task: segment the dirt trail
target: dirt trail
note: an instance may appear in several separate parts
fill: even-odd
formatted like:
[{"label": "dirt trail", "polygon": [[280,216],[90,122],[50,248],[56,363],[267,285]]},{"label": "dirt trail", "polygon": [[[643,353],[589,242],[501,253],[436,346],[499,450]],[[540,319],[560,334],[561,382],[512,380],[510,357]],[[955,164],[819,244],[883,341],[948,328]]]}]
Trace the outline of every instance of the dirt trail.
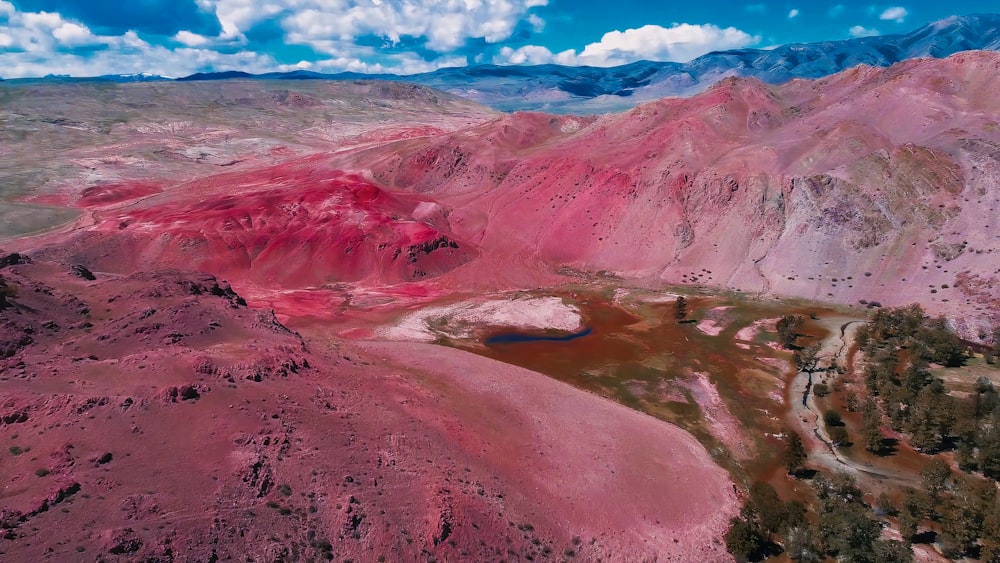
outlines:
[{"label": "dirt trail", "polygon": [[847,471],[864,484],[883,484],[887,479],[899,485],[917,485],[917,481],[912,475],[873,467],[845,456],[833,443],[829,436],[812,392],[812,386],[821,371],[834,364],[849,369],[847,355],[854,340],[856,331],[865,322],[854,317],[836,316],[815,321],[829,332],[829,336],[822,341],[818,355],[819,361],[815,372],[798,371],[788,388],[789,420],[793,427],[798,428],[803,435],[812,435],[821,447],[810,447],[810,461],[833,471]]}]

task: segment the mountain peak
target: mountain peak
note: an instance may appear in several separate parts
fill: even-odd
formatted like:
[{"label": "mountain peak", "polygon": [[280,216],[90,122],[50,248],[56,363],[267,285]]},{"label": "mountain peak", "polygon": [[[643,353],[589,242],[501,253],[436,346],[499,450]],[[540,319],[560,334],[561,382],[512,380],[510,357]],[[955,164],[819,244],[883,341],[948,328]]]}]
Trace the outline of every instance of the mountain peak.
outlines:
[{"label": "mountain peak", "polygon": [[[561,113],[589,114],[623,111],[642,103],[664,97],[694,95],[729,77],[754,77],[767,84],[780,84],[796,78],[821,78],[857,66],[885,67],[910,59],[921,57],[943,58],[958,52],[974,50],[1000,50],[1000,14],[953,15],[927,24],[909,33],[810,43],[792,43],[769,49],[742,49],[712,52],[686,63],[642,61],[607,68],[556,65],[514,66],[482,65],[446,68],[427,73],[407,76],[389,74],[369,75],[354,73],[325,74],[303,70],[255,75],[239,71],[204,72],[178,79],[183,81],[263,78],[289,80],[321,79],[332,80],[373,79],[420,84],[470,99],[502,111],[534,110]],[[140,78],[135,80],[154,80],[159,78]]]}]

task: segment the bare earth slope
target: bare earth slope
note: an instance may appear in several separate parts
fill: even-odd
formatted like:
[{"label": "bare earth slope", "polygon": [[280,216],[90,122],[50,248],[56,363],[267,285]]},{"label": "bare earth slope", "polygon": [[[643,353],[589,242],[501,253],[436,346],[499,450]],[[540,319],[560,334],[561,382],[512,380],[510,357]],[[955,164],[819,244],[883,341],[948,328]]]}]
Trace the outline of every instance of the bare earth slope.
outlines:
[{"label": "bare earth slope", "polygon": [[[28,194],[34,203],[89,207],[106,207],[167,190],[188,181],[275,164],[306,155],[412,137],[424,137],[467,126],[491,117],[495,112],[454,96],[415,85],[374,82],[276,81],[233,81],[186,83],[160,82],[150,83],[2,84],[0,97],[0,197]],[[0,237],[25,233],[45,226],[53,210],[3,202],[0,206]]]},{"label": "bare earth slope", "polygon": [[336,157],[344,168],[367,171],[381,184],[431,197],[453,209],[448,218],[457,236],[480,244],[485,266],[495,259],[503,271],[521,264],[567,265],[586,270],[610,270],[626,275],[852,303],[867,299],[895,305],[921,300],[930,311],[970,320],[965,333],[974,338],[997,301],[1000,215],[1000,102],[993,93],[1000,76],[1000,53],[970,51],[943,60],[915,59],[883,70],[864,66],[818,81],[796,80],[781,86],[767,86],[755,80],[725,80],[698,97],[655,101],[626,113],[588,119],[517,114],[420,144],[403,142]]},{"label": "bare earth slope", "polygon": [[102,275],[88,282],[60,263],[15,260],[0,270],[4,287],[17,290],[0,304],[0,340],[13,345],[0,350],[0,429],[4,447],[0,481],[0,556],[10,561],[71,560],[289,560],[335,556],[336,560],[523,560],[571,552],[584,560],[662,557],[714,561],[728,558],[716,541],[738,506],[727,473],[713,465],[704,448],[682,430],[538,374],[461,352],[423,344],[323,344],[320,335],[298,335],[279,325],[270,312],[249,310],[237,294],[210,275],[162,269],[125,277]]},{"label": "bare earth slope", "polygon": [[[242,164],[242,169],[163,187],[164,193],[139,203],[106,205],[123,188],[67,184],[56,194],[89,211],[68,241],[60,239],[59,247],[86,261],[102,258],[122,272],[187,259],[192,246],[196,265],[228,275],[233,281],[301,288],[348,281],[372,287],[445,275],[446,287],[532,287],[546,283],[558,269],[605,270],[632,277],[700,284],[855,304],[862,299],[896,305],[920,300],[928,310],[962,320],[964,333],[973,339],[990,322],[1000,286],[997,267],[1000,160],[1000,101],[992,94],[1000,73],[1000,53],[968,51],[943,60],[917,59],[885,69],[862,66],[824,79],[767,86],[755,80],[726,80],[695,98],[654,101],[626,113],[587,118],[521,113],[493,118],[479,113],[479,126],[397,140],[390,134],[373,143],[331,142],[327,153],[282,157],[284,164],[266,165],[259,158]],[[133,202],[155,188],[131,184]],[[21,250],[45,245],[51,238],[16,244]],[[296,272],[320,259],[323,265]]]}]

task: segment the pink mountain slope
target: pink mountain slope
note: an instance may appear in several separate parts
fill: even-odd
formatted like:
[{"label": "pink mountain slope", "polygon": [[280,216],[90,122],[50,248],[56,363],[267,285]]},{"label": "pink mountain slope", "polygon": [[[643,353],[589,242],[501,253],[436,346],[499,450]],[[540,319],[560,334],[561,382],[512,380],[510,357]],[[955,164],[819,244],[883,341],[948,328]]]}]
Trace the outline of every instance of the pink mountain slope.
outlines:
[{"label": "pink mountain slope", "polygon": [[553,117],[536,114],[516,114],[424,143],[404,142],[341,156],[335,161],[345,168],[364,171],[386,186],[431,197],[450,208],[449,220],[457,236],[480,244],[483,259],[499,261],[508,272],[522,264],[613,271],[623,275],[852,303],[864,299],[896,304],[920,301],[931,311],[963,318],[973,336],[996,308],[1000,285],[1000,189],[1000,101],[993,92],[1000,77],[1000,54],[971,51],[942,60],[918,59],[886,69],[859,67],[819,81],[796,80],[781,86],[767,86],[755,80],[725,80],[704,94],[688,99],[666,99],[600,118]]},{"label": "pink mountain slope", "polygon": [[[862,66],[818,81],[797,80],[771,87],[756,80],[725,80],[699,96],[650,102],[625,113],[590,118],[539,114],[481,115],[476,125],[442,133],[426,129],[420,136],[382,135],[360,144],[330,144],[328,149],[275,164],[245,163],[237,170],[163,188],[142,184],[140,192],[167,191],[129,204],[105,205],[119,195],[88,192],[76,200],[93,211],[67,238],[60,234],[56,252],[112,270],[136,271],[152,264],[189,265],[266,287],[309,287],[342,282],[374,286],[433,280],[448,289],[534,287],[556,281],[565,270],[606,271],[628,277],[809,298],[845,304],[872,301],[895,305],[919,301],[931,312],[949,315],[973,339],[993,322],[1000,290],[998,274],[1000,101],[993,93],[1000,76],[1000,53],[967,52],[944,59],[916,59],[885,69]],[[18,245],[36,249],[44,240]]]}]

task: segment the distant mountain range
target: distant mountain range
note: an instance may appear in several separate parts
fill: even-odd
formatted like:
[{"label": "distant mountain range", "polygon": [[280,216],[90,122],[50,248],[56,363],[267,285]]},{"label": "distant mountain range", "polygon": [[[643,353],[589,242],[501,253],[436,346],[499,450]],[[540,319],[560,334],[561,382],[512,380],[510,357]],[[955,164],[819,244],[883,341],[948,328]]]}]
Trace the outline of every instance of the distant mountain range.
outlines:
[{"label": "distant mountain range", "polygon": [[[794,78],[819,78],[859,65],[887,66],[916,57],[944,57],[965,50],[1000,50],[1000,14],[980,14],[965,16],[952,16],[926,25],[910,33],[801,44],[786,44],[773,49],[742,49],[709,53],[687,63],[641,61],[622,66],[606,68],[551,65],[523,66],[482,65],[441,69],[428,73],[411,75],[343,73],[325,74],[307,71],[254,75],[237,71],[201,73],[178,79],[182,81],[235,79],[328,80],[374,79],[411,82],[432,87],[473,100],[503,111],[538,110],[556,113],[600,113],[625,110],[642,102],[663,97],[692,95],[727,77],[756,77],[767,83],[781,83]],[[120,82],[167,79],[149,75],[104,76],[98,79]]]}]

